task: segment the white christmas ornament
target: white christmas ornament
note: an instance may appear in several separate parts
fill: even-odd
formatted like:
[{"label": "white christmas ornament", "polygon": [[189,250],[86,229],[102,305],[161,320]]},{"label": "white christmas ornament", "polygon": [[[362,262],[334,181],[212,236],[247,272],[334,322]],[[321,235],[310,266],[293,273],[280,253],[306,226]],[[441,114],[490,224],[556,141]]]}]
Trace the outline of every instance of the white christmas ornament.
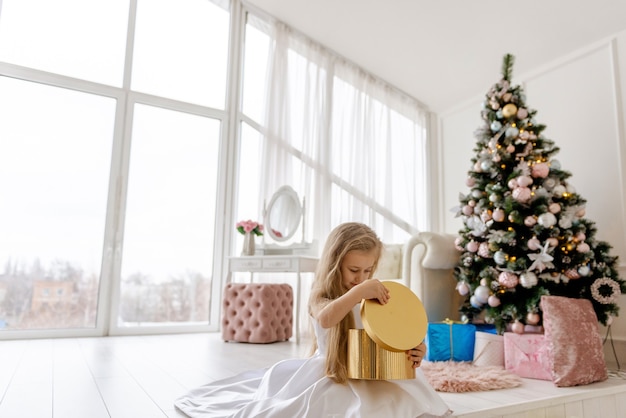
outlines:
[{"label": "white christmas ornament", "polygon": [[546,242],[542,250],[539,254],[528,254],[528,258],[534,262],[531,265],[528,269],[529,272],[536,269],[541,273],[545,269],[552,268],[555,266],[552,262],[555,258],[548,253],[550,243]]},{"label": "white christmas ornament", "polygon": [[470,304],[475,308],[479,309],[482,307],[482,303],[480,303],[477,299],[475,295],[474,295],[470,297]]},{"label": "white christmas ornament", "polygon": [[474,295],[479,303],[483,304],[487,303],[488,299],[490,295],[490,290],[488,287],[484,286],[481,285],[476,288],[474,292]]},{"label": "white christmas ornament", "polygon": [[558,196],[562,196],[566,191],[566,188],[561,184],[557,185],[556,185],[553,190],[553,193]]},{"label": "white christmas ornament", "polygon": [[538,279],[535,273],[531,272],[526,272],[520,275],[520,284],[525,288],[531,288],[537,285],[538,281]]},{"label": "white christmas ornament", "polygon": [[539,215],[538,219],[538,223],[545,228],[549,228],[555,225],[557,221],[557,220],[554,214],[549,212],[547,212],[540,215]]},{"label": "white christmas ornament", "polygon": [[493,257],[495,262],[499,265],[502,265],[506,263],[507,261],[507,255],[505,252],[501,251],[496,251],[498,252],[495,252]]}]

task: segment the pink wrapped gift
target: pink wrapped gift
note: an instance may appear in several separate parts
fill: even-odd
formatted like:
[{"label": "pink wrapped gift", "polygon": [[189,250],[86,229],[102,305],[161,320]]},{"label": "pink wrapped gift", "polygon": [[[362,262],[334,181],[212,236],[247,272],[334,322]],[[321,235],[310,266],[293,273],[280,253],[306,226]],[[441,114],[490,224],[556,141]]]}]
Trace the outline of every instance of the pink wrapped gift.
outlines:
[{"label": "pink wrapped gift", "polygon": [[549,347],[544,334],[518,334],[510,332],[504,332],[504,357],[505,369],[521,377],[528,378],[546,380],[552,380],[551,365],[548,351]]}]

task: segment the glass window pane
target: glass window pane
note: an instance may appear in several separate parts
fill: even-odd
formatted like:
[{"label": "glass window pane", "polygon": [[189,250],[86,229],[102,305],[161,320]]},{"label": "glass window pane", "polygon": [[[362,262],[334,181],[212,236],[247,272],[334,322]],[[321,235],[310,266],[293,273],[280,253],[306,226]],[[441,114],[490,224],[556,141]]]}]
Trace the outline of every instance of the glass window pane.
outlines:
[{"label": "glass window pane", "polygon": [[4,77],[0,77],[0,112],[3,121],[0,125],[0,260],[0,329],[38,329],[95,327],[97,299],[102,254],[115,107],[115,100],[69,90]]},{"label": "glass window pane", "polygon": [[4,0],[0,2],[2,19],[0,21],[0,60],[15,64],[82,79],[117,86],[122,86],[129,5],[129,0]]},{"label": "glass window pane", "polygon": [[133,66],[132,85],[133,90],[220,109],[224,108],[227,77],[228,42],[229,36],[229,13],[210,1],[204,0],[138,0]]},{"label": "glass window pane", "polygon": [[[262,135],[256,130],[246,123],[241,123],[241,145],[239,161],[239,169],[238,180],[239,184],[238,191],[237,217],[235,221],[246,220],[254,220],[260,223],[264,222],[262,218],[263,214],[259,202],[261,170],[261,164],[259,156],[262,155]],[[243,247],[243,236],[235,231],[235,224],[232,229],[235,240],[236,249],[239,250]]]},{"label": "glass window pane", "polygon": [[243,102],[242,107],[243,113],[254,120],[259,123],[263,123],[265,104],[265,91],[267,76],[267,67],[268,63],[270,39],[267,33],[257,27],[265,24],[262,21],[249,15],[249,21],[246,27],[244,51]]},{"label": "glass window pane", "polygon": [[124,237],[119,325],[128,326],[178,322],[208,322],[211,284],[213,266],[214,230],[216,207],[220,122],[213,119],[137,104],[134,113]]}]

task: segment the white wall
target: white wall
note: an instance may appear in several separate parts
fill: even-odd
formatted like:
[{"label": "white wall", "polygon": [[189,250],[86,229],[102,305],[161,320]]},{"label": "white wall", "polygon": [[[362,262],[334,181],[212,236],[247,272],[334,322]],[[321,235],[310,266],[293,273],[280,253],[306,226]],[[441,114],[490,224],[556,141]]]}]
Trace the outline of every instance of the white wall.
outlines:
[{"label": "white wall", "polygon": [[[626,278],[626,56],[626,32],[621,32],[610,38],[565,57],[555,58],[553,63],[530,74],[517,75],[513,67],[513,84],[520,84],[525,89],[527,107],[537,110],[536,120],[546,126],[544,135],[553,140],[561,151],[554,157],[561,162],[562,168],[573,174],[569,181],[587,202],[586,218],[594,222],[598,230],[597,237],[613,246],[613,255],[619,256],[619,270],[621,277]],[[480,111],[484,95],[439,115],[439,185],[442,191],[439,198],[440,232],[457,233],[462,226],[460,218],[455,218],[450,209],[459,204],[459,192],[468,193],[465,183],[475,143],[474,132],[481,124]],[[626,296],[622,295],[620,305],[621,311],[612,328],[612,336],[626,344]],[[499,68],[494,70],[494,84],[499,78]],[[490,85],[484,87],[485,94]]]}]

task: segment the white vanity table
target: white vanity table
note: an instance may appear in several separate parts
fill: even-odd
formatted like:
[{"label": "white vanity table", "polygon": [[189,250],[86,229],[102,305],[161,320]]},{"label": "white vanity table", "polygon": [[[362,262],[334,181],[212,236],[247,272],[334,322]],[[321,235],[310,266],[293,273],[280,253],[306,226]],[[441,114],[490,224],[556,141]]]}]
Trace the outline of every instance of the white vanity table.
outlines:
[{"label": "white vanity table", "polygon": [[[295,319],[294,323],[296,342],[300,342],[301,289],[302,273],[314,273],[318,263],[318,259],[312,255],[315,250],[314,242],[308,243],[305,239],[305,201],[303,197],[301,204],[298,194],[291,186],[286,185],[281,187],[275,192],[267,206],[263,208],[264,229],[262,247],[253,255],[244,255],[236,257],[229,257],[227,282],[231,281],[233,272],[250,272],[250,283],[254,278],[254,273],[290,273],[296,276],[294,303]],[[302,231],[301,242],[293,238],[298,230]]]},{"label": "white vanity table", "polygon": [[229,265],[228,282],[230,282],[233,272],[250,272],[250,281],[253,282],[254,277],[254,273],[295,273],[296,278],[294,299],[295,309],[295,334],[296,342],[300,343],[300,312],[302,304],[301,297],[301,273],[314,273],[319,259],[311,256],[295,255],[257,255],[251,256],[229,257]]}]

